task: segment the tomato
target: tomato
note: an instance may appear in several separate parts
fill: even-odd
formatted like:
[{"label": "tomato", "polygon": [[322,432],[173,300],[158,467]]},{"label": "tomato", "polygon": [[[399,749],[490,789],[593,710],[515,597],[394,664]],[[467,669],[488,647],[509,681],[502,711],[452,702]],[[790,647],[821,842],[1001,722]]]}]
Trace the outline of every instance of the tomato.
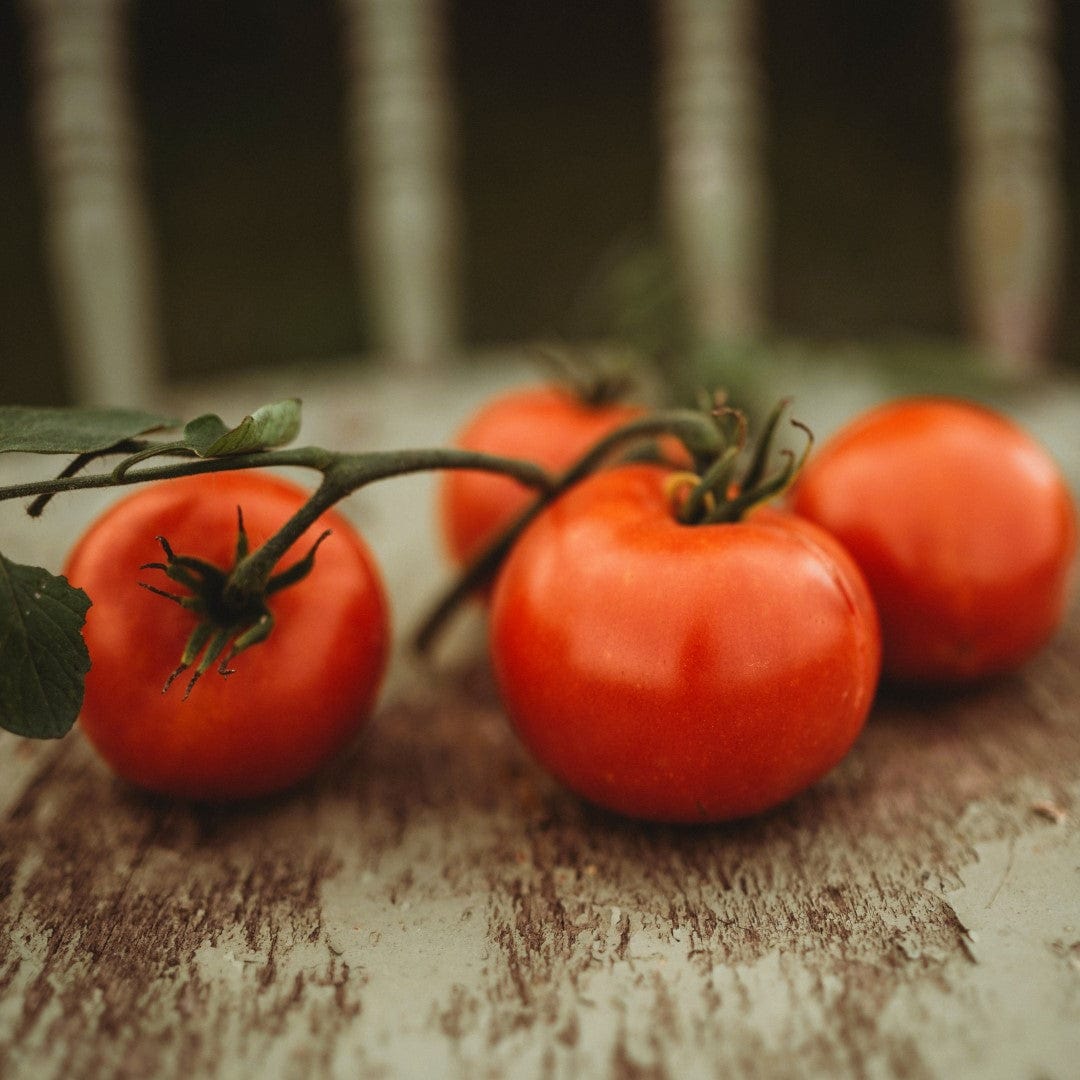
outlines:
[{"label": "tomato", "polygon": [[107,763],[123,778],[150,791],[199,800],[228,800],[274,793],[306,777],[351,739],[372,709],[388,657],[388,607],[379,573],[369,550],[345,518],[333,511],[323,516],[278,565],[281,570],[300,559],[324,529],[331,529],[307,578],[274,594],[268,603],[276,624],[268,638],[236,656],[227,680],[211,668],[184,698],[185,678],[163,693],[163,683],[177,665],[196,618],[190,611],[138,587],[140,580],[179,593],[185,590],[142,564],[163,561],[157,536],[164,536],[178,555],[197,556],[225,569],[234,563],[239,505],[252,549],[277,530],[307,498],[305,491],[271,475],[252,472],[233,472],[166,481],[148,486],[108,508],[78,541],[67,561],[66,576],[92,598],[84,633],[92,661],[79,726]]},{"label": "tomato", "polygon": [[1014,668],[1034,653],[1052,634],[1064,616],[1077,540],[1076,512],[1067,486],[1050,456],[1012,421],[988,409],[960,400],[920,397],[879,406],[840,431],[807,462],[793,492],[792,509],[826,528],[848,548],[869,581],[881,617],[885,674],[900,682],[963,683]]},{"label": "tomato", "polygon": [[[568,390],[553,386],[513,390],[489,400],[457,434],[454,444],[462,448],[532,461],[554,472],[563,471],[602,436],[644,412],[643,408],[625,403],[587,404]],[[440,475],[438,494],[440,519],[446,551],[457,565],[465,565],[527,506],[534,493],[508,477],[483,472],[453,470]]]},{"label": "tomato", "polygon": [[632,817],[677,822],[710,822],[750,815],[777,805],[819,779],[846,754],[865,722],[875,691],[881,655],[876,616],[867,587],[854,563],[832,538],[809,523],[767,507],[734,524],[682,525],[676,518],[664,485],[670,473],[657,465],[626,465],[595,474],[562,496],[533,521],[503,564],[491,599],[490,642],[493,669],[508,715],[528,750],[567,787],[599,805]]}]

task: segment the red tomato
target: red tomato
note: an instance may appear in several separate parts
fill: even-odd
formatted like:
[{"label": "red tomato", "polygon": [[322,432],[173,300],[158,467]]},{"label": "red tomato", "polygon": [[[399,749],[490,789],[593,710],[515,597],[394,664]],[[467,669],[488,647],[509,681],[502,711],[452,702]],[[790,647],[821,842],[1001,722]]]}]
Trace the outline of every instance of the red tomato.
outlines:
[{"label": "red tomato", "polygon": [[875,693],[880,649],[876,615],[866,586],[854,563],[830,536],[793,516],[763,507],[742,523],[687,526],[676,521],[665,488],[666,470],[654,465],[630,465],[595,474],[555,502],[531,524],[507,558],[494,589],[490,626],[493,669],[509,716],[529,751],[568,787],[595,803],[630,816],[676,822],[711,822],[753,814],[779,804],[820,778],[845,755],[863,726]]},{"label": "red tomato", "polygon": [[235,472],[173,480],[149,486],[110,507],[85,533],[67,559],[66,576],[92,597],[84,632],[92,663],[79,725],[108,764],[127,781],[158,793],[203,800],[229,800],[278,792],[307,776],[353,737],[373,707],[388,655],[388,608],[379,574],[370,552],[348,522],[336,512],[324,514],[278,566],[281,570],[302,557],[323,529],[332,528],[307,578],[274,594],[268,602],[276,623],[270,637],[234,658],[235,674],[226,679],[211,668],[184,699],[185,676],[163,694],[163,683],[177,664],[196,619],[192,613],[137,586],[141,580],[183,594],[183,588],[142,564],[163,561],[156,535],[164,536],[178,555],[197,556],[225,569],[233,564],[239,505],[252,549],[277,530],[308,497],[301,488],[264,473]]},{"label": "red tomato", "polygon": [[793,492],[793,509],[830,531],[848,548],[869,581],[881,617],[885,673],[898,680],[948,683],[977,679],[1018,666],[1048,639],[1063,618],[1077,539],[1075,508],[1064,480],[1047,453],[1009,419],[960,399],[908,399],[875,408],[836,434],[807,462]]},{"label": "red tomato", "polygon": [[[617,403],[595,406],[584,403],[568,391],[553,386],[512,391],[492,399],[459,431],[454,444],[462,448],[532,461],[556,473],[565,469],[602,436],[645,412],[641,407]],[[454,563],[465,565],[527,506],[535,493],[508,477],[481,472],[452,470],[439,476],[439,514],[446,548]]]}]

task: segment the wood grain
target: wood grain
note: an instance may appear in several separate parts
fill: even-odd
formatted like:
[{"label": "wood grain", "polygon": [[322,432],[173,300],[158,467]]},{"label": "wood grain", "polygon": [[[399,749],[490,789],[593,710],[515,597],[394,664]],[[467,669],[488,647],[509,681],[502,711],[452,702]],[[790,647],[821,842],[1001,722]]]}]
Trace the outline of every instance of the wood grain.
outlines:
[{"label": "wood grain", "polygon": [[[526,759],[506,727],[481,659],[437,676],[414,671],[347,758],[299,792],[245,808],[194,808],[146,798],[111,778],[78,735],[45,747],[4,741],[6,805],[0,832],[0,1070],[3,1076],[850,1076],[1065,1076],[1074,1061],[1080,991],[1080,855],[1075,819],[1080,777],[1079,619],[1023,673],[975,693],[932,701],[882,700],[852,756],[813,790],[770,816],[726,827],[683,829],[640,826],[598,813],[557,788]],[[1012,941],[1009,906],[1032,889],[1030,940]],[[1011,851],[979,896],[969,895],[973,870]],[[1033,981],[1011,986],[1003,955]]]}]

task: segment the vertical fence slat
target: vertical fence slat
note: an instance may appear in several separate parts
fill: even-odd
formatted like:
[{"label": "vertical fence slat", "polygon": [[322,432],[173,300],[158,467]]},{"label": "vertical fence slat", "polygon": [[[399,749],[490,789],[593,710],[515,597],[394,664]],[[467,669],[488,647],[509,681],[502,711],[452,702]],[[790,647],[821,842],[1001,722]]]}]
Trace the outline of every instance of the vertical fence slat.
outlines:
[{"label": "vertical fence slat", "polygon": [[1059,159],[1061,151],[1060,87],[1053,62],[1053,10],[1048,0],[955,0],[958,51],[956,79],[960,177],[958,222],[961,283],[974,338],[1005,369],[1019,374],[1045,366],[1052,348],[1062,282],[1064,211]]},{"label": "vertical fence slat", "polygon": [[764,324],[765,218],[761,134],[762,119],[761,74],[756,57],[754,23],[757,8],[752,0],[663,0],[660,11],[662,48],[661,111],[666,213],[674,250],[695,331],[705,342],[747,336],[760,330]]},{"label": "vertical fence slat", "polygon": [[452,170],[451,110],[442,54],[445,36],[442,5],[432,0],[340,0],[344,14],[350,106],[349,138],[355,175],[354,217],[358,264],[364,268],[362,307],[370,301],[377,349],[406,363],[428,363],[455,349],[458,343],[458,202]]},{"label": "vertical fence slat", "polygon": [[78,402],[141,405],[152,401],[160,377],[161,357],[155,273],[147,211],[142,199],[133,108],[127,86],[126,0],[25,0],[29,20],[35,133],[44,191],[47,235],[58,309],[70,361],[72,394]]}]

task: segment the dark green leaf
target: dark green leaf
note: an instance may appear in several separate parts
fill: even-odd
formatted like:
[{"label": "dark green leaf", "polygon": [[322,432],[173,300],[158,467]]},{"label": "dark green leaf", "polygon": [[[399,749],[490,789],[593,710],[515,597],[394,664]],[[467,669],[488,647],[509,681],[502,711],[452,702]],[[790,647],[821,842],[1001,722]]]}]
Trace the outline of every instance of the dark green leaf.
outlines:
[{"label": "dark green leaf", "polygon": [[24,452],[48,454],[89,454],[104,451],[125,441],[150,432],[176,426],[175,420],[153,414],[127,409],[85,407],[42,407],[0,406],[0,452]]},{"label": "dark green leaf", "polygon": [[84,591],[71,587],[63,577],[55,576],[40,568],[15,564],[0,555],[0,726],[23,737],[56,738],[66,734],[76,720],[81,707],[84,677],[91,664],[81,632],[90,601]]},{"label": "dark green leaf", "polygon": [[261,408],[246,417],[236,427],[229,429],[217,415],[209,414],[197,418],[186,425],[184,431],[184,442],[201,457],[219,457],[255,452],[281,446],[291,442],[299,432],[301,405],[299,399],[287,399]]}]

